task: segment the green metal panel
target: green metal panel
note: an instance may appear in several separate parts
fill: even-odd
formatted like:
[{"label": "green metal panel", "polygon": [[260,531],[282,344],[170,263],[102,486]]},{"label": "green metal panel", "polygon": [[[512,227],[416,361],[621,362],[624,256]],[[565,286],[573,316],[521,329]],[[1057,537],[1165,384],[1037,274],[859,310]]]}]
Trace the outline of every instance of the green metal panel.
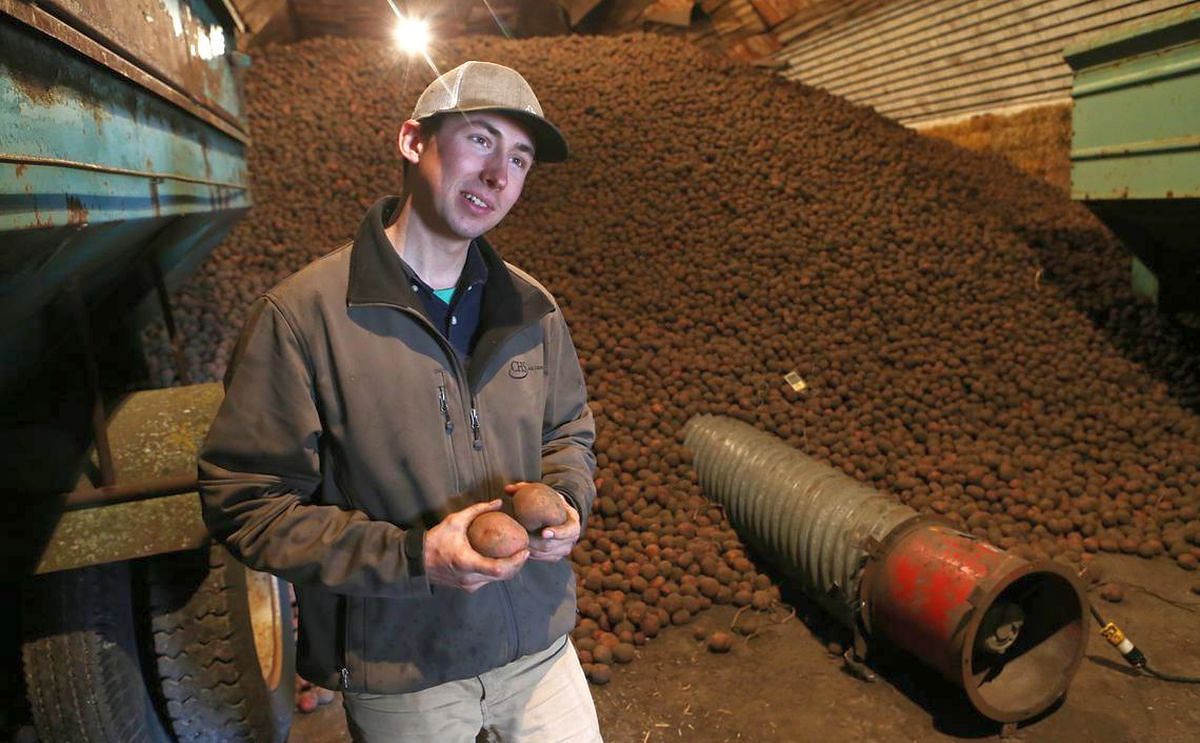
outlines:
[{"label": "green metal panel", "polygon": [[1156,276],[1145,265],[1140,259],[1134,256],[1131,260],[1131,285],[1135,294],[1140,297],[1157,302],[1159,294],[1159,283]]},{"label": "green metal panel", "polygon": [[[94,387],[82,349],[86,340],[100,364],[98,387],[105,398],[141,382],[137,327],[152,304],[153,265],[164,271],[168,284],[176,284],[207,256],[251,205],[245,151],[247,141],[237,80],[236,21],[223,0],[156,0],[150,3],[114,3],[109,0],[64,0],[52,3],[0,0],[0,293],[0,468],[10,475],[6,489],[18,494],[30,547],[22,558],[36,561],[53,529],[76,528],[68,542],[78,545],[85,535],[146,515],[145,524],[178,521],[185,541],[196,538],[195,499],[171,496],[158,505],[126,504],[112,517],[76,511],[56,522],[56,496],[74,487],[87,466]],[[136,533],[118,551],[179,548],[164,531],[156,546],[138,545]],[[86,548],[56,565],[101,558]],[[128,465],[120,485],[144,475]]]},{"label": "green metal panel", "polygon": [[[197,37],[211,38],[220,25],[207,0],[170,0],[145,15],[113,10],[97,0],[76,0],[54,7],[61,17],[21,0],[0,0],[0,236],[0,326],[5,362],[0,367],[0,393],[31,372],[36,375],[45,346],[64,333],[51,322],[49,306],[70,282],[90,305],[97,305],[155,260],[175,283],[182,272],[194,269],[250,206],[244,132],[232,117],[242,109],[229,55],[196,54]],[[197,90],[180,92],[177,84],[194,80]],[[122,312],[130,307],[103,307],[105,313]],[[226,43],[232,48],[235,41],[231,25]]]},{"label": "green metal panel", "polygon": [[243,143],[212,127],[144,89],[104,69],[33,30],[0,15],[0,123],[0,204],[0,231],[156,217],[168,214],[221,210],[249,206]]},{"label": "green metal panel", "polygon": [[1068,47],[1063,55],[1075,71],[1072,159],[1072,196],[1077,199],[1091,199],[1200,197],[1200,9],[1193,8],[1138,24]]},{"label": "green metal panel", "polygon": [[1082,40],[1063,51],[1075,74],[1073,89],[1072,197],[1082,201],[1120,237],[1135,257],[1133,280],[1137,292],[1151,295],[1169,312],[1200,310],[1200,8],[1190,7]]}]

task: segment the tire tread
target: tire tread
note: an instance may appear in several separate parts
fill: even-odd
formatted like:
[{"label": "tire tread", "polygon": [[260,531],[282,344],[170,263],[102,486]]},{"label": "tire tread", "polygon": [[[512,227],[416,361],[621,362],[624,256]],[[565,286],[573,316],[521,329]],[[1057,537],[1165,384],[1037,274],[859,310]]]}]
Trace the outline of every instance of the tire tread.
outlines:
[{"label": "tire tread", "polygon": [[113,563],[40,576],[26,590],[27,636],[22,646],[22,660],[30,705],[39,738],[44,743],[95,741],[102,743],[165,743],[167,737],[156,718],[142,678],[133,621],[128,565]]},{"label": "tire tread", "polygon": [[292,669],[285,666],[281,690],[268,690],[262,679],[244,607],[237,604],[245,601],[244,569],[224,548],[214,545],[206,550],[165,556],[151,563],[147,572],[147,598],[151,615],[151,628],[162,699],[175,736],[181,741],[245,741],[249,743],[272,743],[285,738],[289,719],[279,720],[268,697],[285,693],[290,714]]}]

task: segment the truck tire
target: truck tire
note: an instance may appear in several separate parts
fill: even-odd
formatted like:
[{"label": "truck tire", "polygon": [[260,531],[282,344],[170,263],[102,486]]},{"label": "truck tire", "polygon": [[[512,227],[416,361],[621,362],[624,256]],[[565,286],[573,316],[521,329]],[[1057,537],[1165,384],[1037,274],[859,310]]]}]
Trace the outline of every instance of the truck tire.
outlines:
[{"label": "truck tire", "polygon": [[295,646],[287,584],[273,576],[247,569],[217,543],[203,549],[158,556],[146,561],[145,584],[162,705],[170,729],[178,741],[244,741],[256,743],[278,743],[286,740],[294,706]]},{"label": "truck tire", "polygon": [[22,654],[24,675],[35,727],[41,743],[109,742],[114,743],[167,743],[169,739],[159,720],[144,681],[131,599],[131,581],[127,563],[112,563],[37,576],[26,582],[22,612],[23,637]]}]

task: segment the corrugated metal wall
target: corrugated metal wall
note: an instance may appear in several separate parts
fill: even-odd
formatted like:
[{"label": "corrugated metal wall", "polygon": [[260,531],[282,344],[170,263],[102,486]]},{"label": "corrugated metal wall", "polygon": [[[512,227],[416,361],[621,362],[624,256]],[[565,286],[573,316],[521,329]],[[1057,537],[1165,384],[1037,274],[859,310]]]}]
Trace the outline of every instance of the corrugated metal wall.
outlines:
[{"label": "corrugated metal wall", "polygon": [[788,65],[781,74],[875,108],[880,113],[908,125],[920,126],[973,113],[1069,99],[1072,74],[1060,55],[1065,45],[1082,35],[1199,2],[1170,0],[898,0],[861,12],[849,20],[787,40],[775,57]]}]

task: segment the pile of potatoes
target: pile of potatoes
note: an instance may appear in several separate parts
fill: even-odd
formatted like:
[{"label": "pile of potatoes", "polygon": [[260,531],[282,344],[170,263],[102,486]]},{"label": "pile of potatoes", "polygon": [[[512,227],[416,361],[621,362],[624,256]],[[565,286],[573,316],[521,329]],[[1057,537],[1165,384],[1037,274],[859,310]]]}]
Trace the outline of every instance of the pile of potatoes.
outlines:
[{"label": "pile of potatoes", "polygon": [[[598,427],[599,497],[572,557],[579,576],[577,644],[596,682],[666,626],[686,624],[715,602],[767,609],[778,596],[717,506],[703,497],[678,435],[685,421],[699,412],[729,415],[754,424],[919,510],[942,514],[960,527],[1028,557],[1082,561],[1089,552],[1116,551],[1166,559],[1189,571],[1200,560],[1200,351],[1184,332],[1128,290],[1128,255],[1086,209],[996,157],[971,153],[905,129],[859,106],[664,37],[466,38],[442,43],[433,57],[442,70],[472,57],[512,65],[524,73],[572,146],[569,163],[534,166],[521,201],[491,238],[505,257],[538,277],[559,298],[583,363]],[[273,283],[353,236],[365,207],[402,186],[394,135],[433,72],[379,41],[318,39],[258,52],[246,81],[255,208],[176,297],[191,371],[198,378],[220,378],[250,300]],[[170,383],[169,355],[160,351],[157,372]],[[805,382],[799,392],[783,379],[791,371]]]}]

